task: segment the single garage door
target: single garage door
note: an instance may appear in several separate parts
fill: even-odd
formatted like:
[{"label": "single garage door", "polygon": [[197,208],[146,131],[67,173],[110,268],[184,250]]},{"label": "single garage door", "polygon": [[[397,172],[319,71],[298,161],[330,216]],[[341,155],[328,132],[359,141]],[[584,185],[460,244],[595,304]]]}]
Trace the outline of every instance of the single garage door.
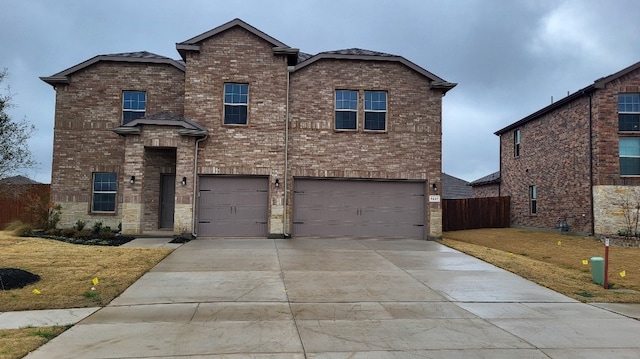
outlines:
[{"label": "single garage door", "polygon": [[371,237],[394,238],[424,238],[425,226],[425,204],[424,183],[346,180],[294,179],[294,219],[293,234],[299,237],[311,236],[332,237]]},{"label": "single garage door", "polygon": [[268,198],[268,179],[261,177],[230,177],[200,176],[199,181],[198,218],[198,236],[235,237],[263,237],[267,235]]}]

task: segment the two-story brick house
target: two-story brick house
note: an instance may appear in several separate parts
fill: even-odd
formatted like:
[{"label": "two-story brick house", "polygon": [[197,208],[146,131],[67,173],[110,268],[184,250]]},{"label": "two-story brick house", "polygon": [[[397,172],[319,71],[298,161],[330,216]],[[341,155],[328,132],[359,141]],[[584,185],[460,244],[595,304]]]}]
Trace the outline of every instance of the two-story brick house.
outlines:
[{"label": "two-story brick house", "polygon": [[511,196],[512,225],[546,228],[556,228],[566,221],[571,231],[596,234],[613,234],[625,228],[624,212],[625,202],[635,207],[640,199],[640,62],[611,75],[598,79],[592,84],[496,132],[500,139],[500,168],[499,191],[501,196]]},{"label": "two-story brick house", "polygon": [[358,49],[323,52],[312,56],[290,47],[246,23],[237,19],[176,45],[181,61],[145,52],[98,56],[42,80],[56,88],[56,101],[51,199],[62,206],[60,226],[71,226],[78,220],[122,227],[124,233],[138,234],[159,229],[171,229],[176,233],[190,232],[202,236],[260,237],[265,236],[323,236],[437,238],[441,235],[441,208],[437,198],[441,180],[442,95],[455,86],[400,56]]}]

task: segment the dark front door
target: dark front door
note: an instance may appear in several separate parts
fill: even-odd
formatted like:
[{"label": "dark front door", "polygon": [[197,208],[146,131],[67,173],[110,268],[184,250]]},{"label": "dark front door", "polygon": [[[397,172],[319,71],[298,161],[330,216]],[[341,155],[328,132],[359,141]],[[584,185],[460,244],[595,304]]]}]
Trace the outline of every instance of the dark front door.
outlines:
[{"label": "dark front door", "polygon": [[169,228],[173,229],[174,225],[175,194],[175,184],[176,178],[174,174],[162,174],[161,178],[160,219],[159,228]]}]

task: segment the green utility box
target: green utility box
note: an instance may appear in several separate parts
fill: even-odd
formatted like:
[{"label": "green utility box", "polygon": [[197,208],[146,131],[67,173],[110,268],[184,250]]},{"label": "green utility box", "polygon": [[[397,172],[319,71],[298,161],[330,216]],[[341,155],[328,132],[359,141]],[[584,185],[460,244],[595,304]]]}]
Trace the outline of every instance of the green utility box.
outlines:
[{"label": "green utility box", "polygon": [[592,257],[590,260],[591,269],[593,282],[602,285],[604,285],[604,258],[600,257]]}]

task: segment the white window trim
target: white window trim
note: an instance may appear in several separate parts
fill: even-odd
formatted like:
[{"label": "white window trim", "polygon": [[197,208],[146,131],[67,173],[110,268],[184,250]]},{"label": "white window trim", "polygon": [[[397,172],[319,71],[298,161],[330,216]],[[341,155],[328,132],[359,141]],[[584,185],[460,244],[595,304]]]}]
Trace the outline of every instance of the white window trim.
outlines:
[{"label": "white window trim", "polygon": [[[228,126],[247,126],[249,122],[249,114],[248,107],[250,99],[249,88],[249,83],[233,82],[225,82],[223,85],[223,115],[222,117],[223,125]],[[226,86],[224,86],[228,84],[235,85],[247,85],[247,98],[246,103],[226,103]],[[226,106],[232,106],[234,107],[239,106],[246,107],[246,123],[225,123],[226,115]]]},{"label": "white window trim", "polygon": [[[363,130],[367,132],[386,132],[388,127],[388,92],[381,90],[365,90],[365,96],[363,100],[364,102],[364,110],[365,116],[363,126]],[[366,92],[381,92],[385,93],[385,110],[366,110]],[[384,129],[380,130],[366,129],[366,113],[385,113],[385,124]]]},{"label": "white window trim", "polygon": [[[360,92],[358,90],[346,89],[334,89],[334,116],[333,123],[334,130],[339,131],[358,131],[359,116],[358,115],[358,106],[356,105],[356,109],[338,109],[337,106],[338,103],[337,94],[338,91],[344,91],[355,92],[357,96],[356,101],[358,105],[358,100],[360,96]],[[356,114],[355,123],[355,129],[343,128],[336,128],[336,119],[335,112],[352,112]]]},{"label": "white window trim", "polygon": [[[92,191],[91,200],[91,213],[115,213],[117,209],[117,182],[118,176],[116,172],[94,172],[92,175],[92,180],[91,187]],[[115,174],[116,178],[116,189],[112,191],[95,191],[95,175],[99,173],[111,173]],[[114,203],[114,211],[100,211],[94,209],[95,202],[94,201],[94,194],[115,194]]]},{"label": "white window trim", "polygon": [[[122,93],[122,117],[121,122],[124,123],[125,113],[141,113],[146,114],[147,102],[147,93],[146,91],[138,90],[123,90]],[[125,95],[124,97],[125,92],[131,92],[144,93],[145,95],[145,108],[144,110],[134,109],[126,109],[125,106]]]}]

